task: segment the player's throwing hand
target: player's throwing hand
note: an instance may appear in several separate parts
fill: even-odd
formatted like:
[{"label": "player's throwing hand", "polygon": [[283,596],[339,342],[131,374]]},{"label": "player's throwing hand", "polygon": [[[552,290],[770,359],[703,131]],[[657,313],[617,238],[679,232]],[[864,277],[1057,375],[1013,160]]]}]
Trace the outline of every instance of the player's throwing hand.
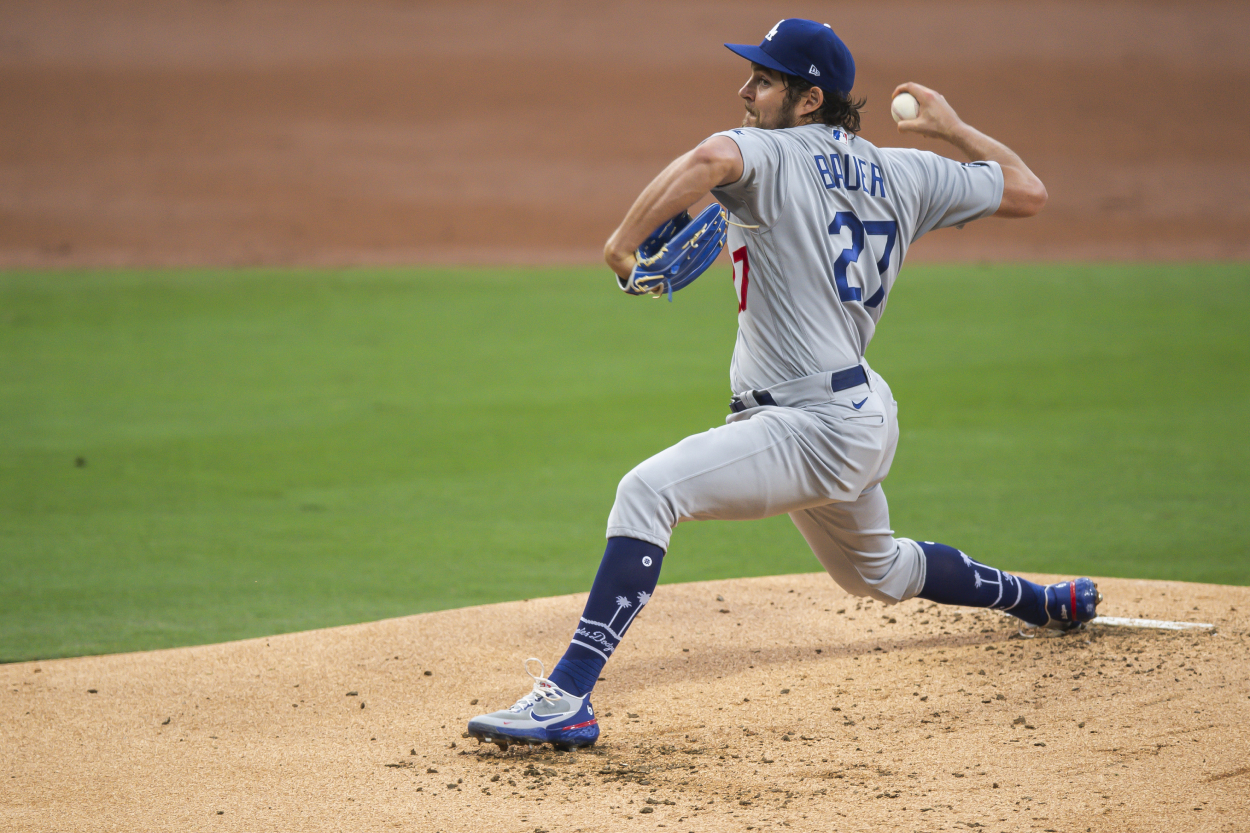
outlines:
[{"label": "player's throwing hand", "polygon": [[899,85],[890,96],[895,97],[904,92],[909,93],[915,97],[919,106],[919,113],[915,118],[898,121],[898,131],[903,132],[912,132],[932,138],[948,139],[962,122],[958,115],[942,95],[934,90],[912,82]]}]

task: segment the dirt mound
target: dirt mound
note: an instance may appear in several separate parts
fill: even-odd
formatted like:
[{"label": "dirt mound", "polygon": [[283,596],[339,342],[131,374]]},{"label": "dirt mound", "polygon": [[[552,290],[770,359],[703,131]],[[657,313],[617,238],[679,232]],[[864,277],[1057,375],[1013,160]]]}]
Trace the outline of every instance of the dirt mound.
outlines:
[{"label": "dirt mound", "polygon": [[[758,42],[780,13],[766,3],[718,2],[598,4],[593,11],[556,0],[399,3],[394,0],[256,0],[246,3],[164,0],[100,3],[83,0],[6,0],[0,50],[0,267],[115,264],[598,263],[603,242],[638,192],[667,162],[714,131],[738,125],[745,63],[722,48],[721,41]],[[879,144],[914,144],[894,130],[887,99],[895,84],[911,79],[942,90],[965,118],[1018,150],[1048,185],[1051,200],[1043,214],[1029,222],[987,221],[930,235],[912,250],[913,259],[1250,258],[1250,7],[1241,1],[1188,4],[1101,2],[845,2],[836,5],[799,0],[786,12],[829,21],[845,38],[858,60],[857,93],[869,99],[862,135]]]},{"label": "dirt mound", "polygon": [[593,695],[604,732],[596,748],[571,754],[512,748],[507,754],[462,737],[468,717],[512,704],[528,688],[521,661],[534,654],[550,662],[562,651],[585,596],[567,596],[427,614],[375,623],[214,646],[0,666],[1,827],[7,831],[238,830],[602,831],[664,828],[677,831],[929,829],[1155,831],[1231,831],[1244,827],[1250,780],[1245,754],[1250,723],[1250,588],[1104,579],[1104,615],[1214,622],[1215,633],[1129,630],[1096,625],[1081,633],[1028,639],[1002,614],[911,601],[892,607],[848,597],[823,574],[661,586]]}]

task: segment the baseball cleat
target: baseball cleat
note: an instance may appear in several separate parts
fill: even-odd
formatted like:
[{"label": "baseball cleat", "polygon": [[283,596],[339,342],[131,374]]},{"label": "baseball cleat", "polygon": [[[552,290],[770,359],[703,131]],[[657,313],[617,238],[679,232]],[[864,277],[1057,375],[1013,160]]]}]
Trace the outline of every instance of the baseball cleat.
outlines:
[{"label": "baseball cleat", "polygon": [[[561,750],[592,746],[599,736],[599,728],[588,694],[580,698],[561,689],[545,677],[545,670],[541,661],[531,657],[525,661],[526,672],[534,681],[532,690],[507,709],[475,717],[468,723],[468,733],[480,741],[494,743],[503,751],[511,744],[534,744],[551,743],[554,748]],[[541,671],[537,676],[529,671],[529,662],[537,662]]]},{"label": "baseball cleat", "polygon": [[1096,606],[1103,601],[1103,596],[1091,579],[1084,577],[1047,586],[1045,590],[1045,609],[1048,619],[1044,627],[1066,631],[1078,628],[1084,623],[1094,619],[1097,615]]}]

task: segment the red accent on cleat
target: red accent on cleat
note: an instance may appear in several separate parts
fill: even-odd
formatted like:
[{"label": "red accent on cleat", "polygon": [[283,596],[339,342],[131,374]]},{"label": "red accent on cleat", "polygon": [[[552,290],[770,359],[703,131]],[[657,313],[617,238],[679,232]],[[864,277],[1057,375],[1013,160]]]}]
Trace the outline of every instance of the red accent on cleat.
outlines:
[{"label": "red accent on cleat", "polygon": [[1070,583],[1071,601],[1071,613],[1072,621],[1077,621],[1077,602],[1075,588],[1075,579]]},{"label": "red accent on cleat", "polygon": [[562,727],[561,731],[577,729],[597,724],[597,719],[592,719],[592,720],[570,726]]}]

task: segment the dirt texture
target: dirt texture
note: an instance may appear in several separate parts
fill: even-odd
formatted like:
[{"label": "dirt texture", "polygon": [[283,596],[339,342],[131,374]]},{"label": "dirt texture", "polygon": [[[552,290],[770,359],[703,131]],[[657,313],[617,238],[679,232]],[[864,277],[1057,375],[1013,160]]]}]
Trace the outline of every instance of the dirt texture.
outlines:
[{"label": "dirt texture", "polygon": [[720,46],[725,41],[757,43],[782,13],[825,20],[844,36],[858,62],[856,93],[869,98],[862,135],[878,144],[917,145],[953,155],[944,144],[900,137],[887,113],[893,86],[911,79],[942,90],[965,119],[1016,149],[1048,185],[1051,200],[1042,215],[1026,222],[990,220],[929,235],[912,250],[913,259],[1214,259],[1250,257],[1250,7],[1245,2],[962,2],[957,0],[766,4],[733,0],[599,4],[564,2],[341,0],[125,0],[5,0],[0,45],[0,266],[219,264],[598,263],[602,244],[639,191],[667,162],[715,131],[739,124],[746,63]]},{"label": "dirt texture", "polygon": [[1022,638],[1014,620],[1000,613],[911,601],[891,607],[846,596],[824,573],[663,586],[639,618],[593,694],[603,733],[596,747],[572,753],[513,747],[505,753],[462,736],[474,714],[506,707],[530,688],[521,663],[531,655],[551,662],[563,651],[585,595],[514,602],[214,646],[0,666],[0,829],[7,831],[516,831],[974,830],[997,831],[1245,831],[1250,800],[1250,588],[1103,579],[1104,615],[1211,622],[1214,633],[1123,629],[1094,625],[1079,633]]}]

